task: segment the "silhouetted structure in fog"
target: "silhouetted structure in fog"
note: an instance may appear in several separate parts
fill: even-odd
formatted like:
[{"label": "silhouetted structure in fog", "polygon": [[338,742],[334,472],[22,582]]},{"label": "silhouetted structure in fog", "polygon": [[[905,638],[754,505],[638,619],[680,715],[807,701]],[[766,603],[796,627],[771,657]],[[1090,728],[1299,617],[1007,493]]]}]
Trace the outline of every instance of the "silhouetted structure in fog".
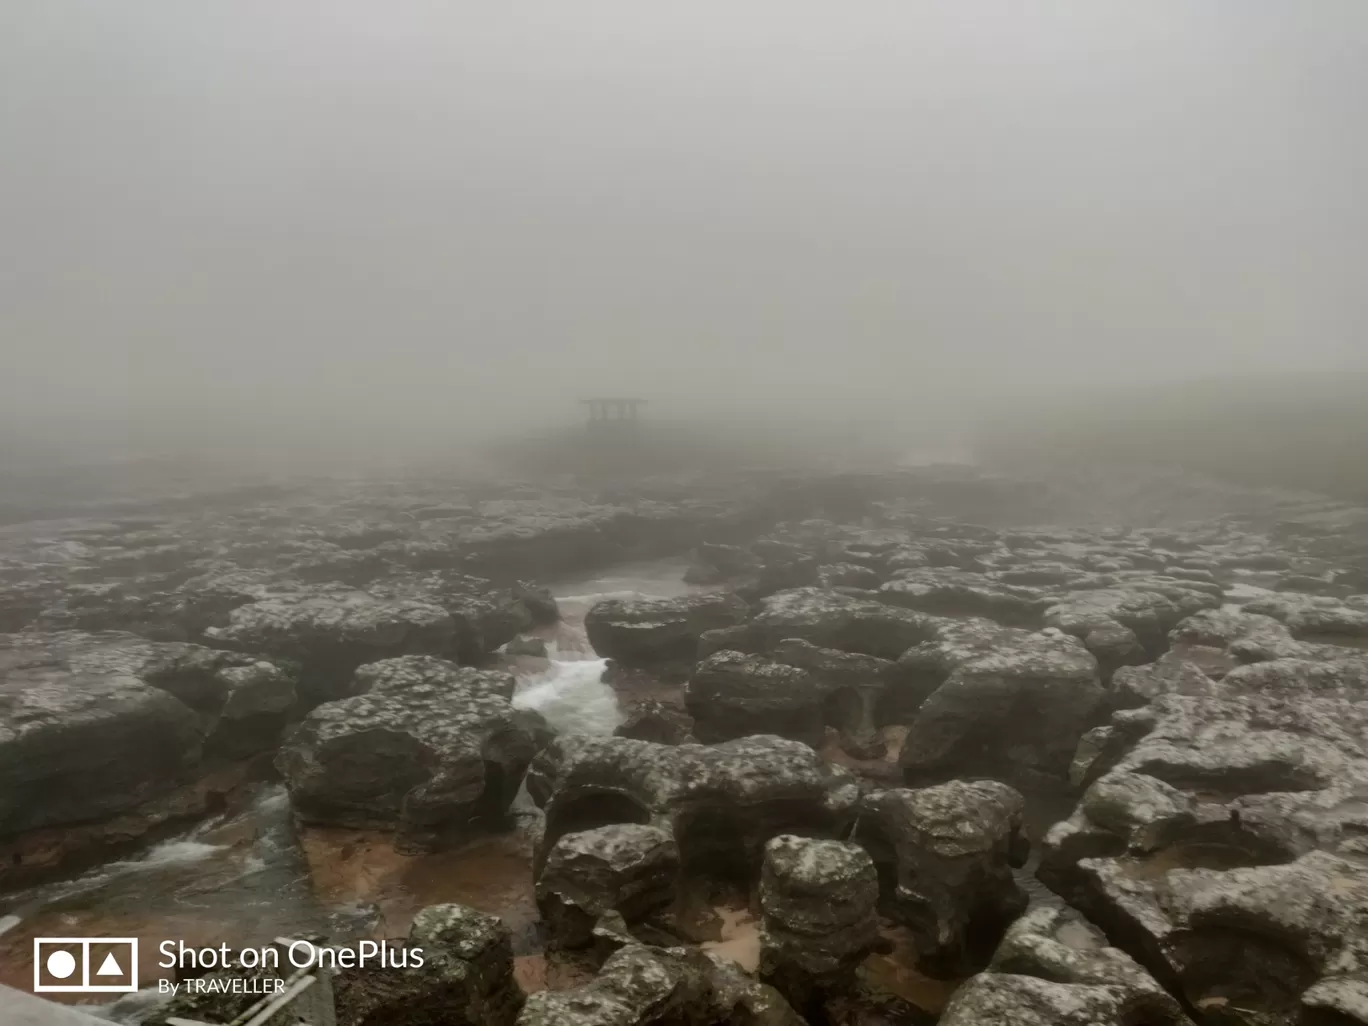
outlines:
[{"label": "silhouetted structure in fog", "polygon": [[635,398],[605,397],[580,400],[581,404],[588,406],[590,412],[588,426],[591,431],[601,431],[606,429],[621,430],[634,430],[639,420],[638,413],[639,408],[647,400]]}]

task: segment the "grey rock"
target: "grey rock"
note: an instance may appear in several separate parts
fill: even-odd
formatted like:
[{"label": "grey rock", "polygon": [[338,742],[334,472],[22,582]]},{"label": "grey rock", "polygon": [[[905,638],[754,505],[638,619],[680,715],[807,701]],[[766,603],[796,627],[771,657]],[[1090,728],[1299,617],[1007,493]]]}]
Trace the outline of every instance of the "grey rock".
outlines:
[{"label": "grey rock", "polygon": [[885,913],[910,928],[923,971],[939,976],[956,976],[982,968],[1003,928],[1025,908],[1026,899],[1011,870],[1025,861],[1027,846],[1020,827],[1024,801],[1014,789],[995,781],[955,782],[917,790],[900,789],[872,792],[864,797],[853,839],[868,850],[879,867]]},{"label": "grey rock", "polygon": [[531,995],[517,1021],[518,1026],[715,1026],[721,1023],[744,1023],[753,1026],[803,1026],[803,1021],[775,990],[748,977],[736,969],[697,950],[684,948],[659,949],[634,943],[612,954],[594,979],[580,988],[562,991],[543,991]]},{"label": "grey rock", "polygon": [[396,845],[405,850],[427,850],[463,837],[477,820],[497,820],[507,809],[536,750],[541,727],[534,714],[515,711],[509,703],[514,685],[511,675],[467,669],[432,657],[408,656],[366,665],[357,672],[356,696],[318,705],[287,739],[276,759],[297,817],[307,822],[396,830]]},{"label": "grey rock", "polygon": [[378,599],[362,592],[315,592],[259,601],[234,608],[227,626],[207,628],[204,635],[211,644],[293,660],[301,664],[299,693],[308,704],[348,696],[354,670],[364,663],[411,654],[451,657],[457,655],[456,627],[450,614],[440,606],[419,601]]},{"label": "grey rock", "polygon": [[685,876],[758,875],[764,842],[786,831],[825,837],[837,837],[852,824],[860,791],[851,773],[827,764],[806,744],[771,736],[750,737],[710,746],[692,745],[667,746],[624,738],[599,738],[563,735],[555,738],[536,756],[528,774],[528,790],[545,812],[545,829],[538,849],[540,862],[564,834],[616,823],[643,823],[663,828],[676,840]]},{"label": "grey rock", "polygon": [[875,947],[878,936],[877,906],[879,894],[878,879],[873,860],[859,847],[845,842],[780,835],[766,844],[760,886],[762,918],[760,977],[778,989],[796,1009],[806,1010],[830,996],[851,990],[856,968]]},{"label": "grey rock", "polygon": [[615,824],[563,835],[550,850],[536,882],[537,904],[554,946],[567,948],[582,947],[592,943],[595,925],[606,912],[615,911],[629,924],[674,901],[679,869],[679,852],[672,836],[661,828],[636,824]]},{"label": "grey rock", "polygon": [[1098,678],[1096,660],[1077,639],[1054,631],[999,636],[995,646],[962,662],[917,710],[902,749],[900,762],[909,783],[931,783],[966,775],[995,775],[1005,779],[1029,781],[1041,777],[1065,779],[1079,739],[1093,723],[1105,697]]},{"label": "grey rock", "polygon": [[824,691],[820,682],[806,671],[762,656],[724,650],[709,656],[699,663],[684,688],[685,704],[694,719],[694,734],[705,744],[767,732],[820,747],[824,734]]},{"label": "grey rock", "polygon": [[693,660],[703,632],[740,625],[749,613],[744,601],[733,594],[707,593],[671,599],[608,599],[596,603],[586,615],[585,626],[589,641],[598,655],[616,660],[626,666],[646,666]]},{"label": "grey rock", "polygon": [[895,608],[873,598],[864,598],[829,589],[801,588],[773,594],[762,601],[760,610],[750,623],[750,631],[767,651],[786,639],[797,638],[819,647],[866,654],[894,660],[911,646],[930,639],[934,632],[927,618],[910,610]]},{"label": "grey rock", "polygon": [[349,1026],[390,1026],[397,1023],[414,1026],[512,1026],[523,1007],[524,995],[514,978],[511,936],[507,927],[498,919],[462,905],[448,904],[425,907],[415,916],[405,946],[423,951],[422,968],[385,968],[373,966],[341,972],[334,984],[342,1020]]},{"label": "grey rock", "polygon": [[998,1026],[1004,1022],[1024,1026],[1133,1026],[1139,1022],[1159,1026],[1192,1026],[1181,1006],[1141,966],[1119,949],[1108,947],[1103,934],[1071,910],[1040,907],[1028,912],[1009,927],[987,971],[973,977],[955,992],[940,1021],[951,1026]]}]

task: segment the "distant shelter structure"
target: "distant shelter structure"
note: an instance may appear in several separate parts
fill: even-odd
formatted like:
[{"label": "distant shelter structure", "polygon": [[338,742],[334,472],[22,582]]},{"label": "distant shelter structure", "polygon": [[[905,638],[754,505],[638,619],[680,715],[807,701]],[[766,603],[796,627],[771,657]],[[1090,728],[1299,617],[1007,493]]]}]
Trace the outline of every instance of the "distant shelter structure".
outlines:
[{"label": "distant shelter structure", "polygon": [[581,405],[589,406],[588,428],[593,431],[615,430],[619,431],[634,430],[639,421],[639,408],[646,403],[645,399],[625,397],[600,397],[581,400]]}]

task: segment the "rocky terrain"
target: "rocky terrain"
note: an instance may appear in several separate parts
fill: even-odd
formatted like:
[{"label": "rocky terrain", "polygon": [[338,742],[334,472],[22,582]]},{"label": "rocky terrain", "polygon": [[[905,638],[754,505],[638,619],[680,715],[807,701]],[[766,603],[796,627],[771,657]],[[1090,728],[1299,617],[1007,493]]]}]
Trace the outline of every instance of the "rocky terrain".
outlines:
[{"label": "rocky terrain", "polygon": [[[323,482],[118,517],[31,521],[0,528],[0,889],[17,890],[138,849],[231,806],[251,781],[279,781],[316,890],[334,858],[364,843],[402,864],[454,866],[491,837],[526,840],[514,861],[527,923],[510,908],[442,902],[413,915],[407,941],[439,952],[430,970],[396,980],[358,972],[338,979],[342,1023],[768,1024],[877,1023],[1324,1026],[1368,1021],[1368,510],[1309,495],[1229,486],[1180,474],[994,475],[957,467],[892,472],[645,481],[612,492],[569,481],[555,488],[493,483]],[[672,593],[566,594],[565,580],[667,555],[690,561]],[[529,697],[557,686],[556,659],[579,646],[572,679],[617,706],[603,730]],[[241,1009],[169,1007],[138,1014],[230,1018]],[[335,936],[397,936],[391,924],[369,921]]]}]

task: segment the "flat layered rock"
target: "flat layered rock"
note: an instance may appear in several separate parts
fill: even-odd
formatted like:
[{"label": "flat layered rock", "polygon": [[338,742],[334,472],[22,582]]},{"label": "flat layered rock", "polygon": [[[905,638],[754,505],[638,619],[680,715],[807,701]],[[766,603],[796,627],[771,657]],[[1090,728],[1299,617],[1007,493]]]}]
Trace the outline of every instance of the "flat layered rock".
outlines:
[{"label": "flat layered rock", "polygon": [[706,593],[669,599],[609,599],[598,602],[586,613],[585,626],[588,639],[598,656],[616,660],[626,666],[646,666],[693,661],[703,632],[735,626],[744,622],[749,614],[745,602],[734,594]]},{"label": "flat layered rock", "polygon": [[633,943],[612,954],[592,981],[581,987],[563,991],[543,991],[529,996],[516,1026],[655,1026],[668,1023],[672,1026],[715,1026],[720,1023],[746,1023],[755,1026],[803,1026],[804,1022],[775,990],[700,951],[683,948],[661,949]]},{"label": "flat layered rock", "polygon": [[536,901],[554,946],[569,948],[590,945],[595,925],[609,911],[618,913],[627,925],[675,901],[679,869],[679,852],[672,836],[661,828],[637,824],[615,824],[562,836],[548,854],[536,882]]},{"label": "flat layered rock", "polygon": [[191,644],[153,642],[120,632],[0,635],[0,837],[51,826],[92,822],[131,810],[192,780],[203,770],[206,757],[242,756],[272,747],[295,700],[294,679],[275,663]]},{"label": "flat layered rock", "polygon": [[544,728],[535,714],[513,709],[510,703],[515,682],[508,674],[478,671],[430,657],[408,656],[366,665],[356,672],[358,695],[317,706],[287,739],[276,759],[296,815],[304,822],[395,830],[396,844],[403,849],[424,850],[466,837],[476,820],[498,821],[512,802]]},{"label": "flat layered rock", "polygon": [[864,598],[831,589],[803,588],[776,593],[764,599],[759,612],[750,622],[748,629],[763,650],[770,650],[786,639],[798,638],[818,647],[864,654],[894,660],[912,646],[929,639],[934,632],[927,619],[913,611],[893,607],[874,598]]},{"label": "flat layered rock", "polygon": [[825,731],[824,703],[827,693],[820,680],[804,670],[763,656],[723,650],[706,657],[695,668],[684,688],[685,704],[694,720],[694,732],[700,741],[708,743],[768,732],[820,747]]},{"label": "flat layered rock", "polygon": [[349,695],[354,671],[362,664],[405,655],[421,654],[447,658],[459,655],[456,625],[446,609],[430,602],[379,598],[352,590],[321,590],[253,602],[233,609],[226,626],[206,629],[205,639],[213,645],[293,660],[300,664],[300,693],[305,702],[316,703]]},{"label": "flat layered rock", "polygon": [[939,1022],[953,1026],[1110,1026],[1132,1026],[1140,1022],[1157,1026],[1191,1026],[1191,1021],[1177,1001],[1135,961],[1118,949],[1108,946],[1102,933],[1069,909],[1035,908],[1012,924],[995,953],[987,971],[974,976],[956,991]]},{"label": "flat layered rock", "polygon": [[764,843],[778,833],[795,832],[811,836],[837,837],[852,824],[860,791],[852,774],[828,764],[806,744],[771,736],[758,736],[712,745],[662,745],[629,739],[558,736],[537,755],[528,774],[528,790],[546,813],[546,826],[539,850],[543,859],[562,835],[615,823],[640,823],[664,828],[678,844],[685,876],[733,872],[758,876]]},{"label": "flat layered rock", "polygon": [[1015,880],[1013,869],[1024,863],[1028,848],[1021,831],[1024,800],[1009,786],[992,781],[954,782],[922,789],[893,789],[869,793],[862,800],[854,840],[871,852],[880,872],[884,913],[910,929],[923,972],[952,978],[983,967],[1001,930],[1026,907],[1026,897]]},{"label": "flat layered rock", "polygon": [[1032,780],[1039,777],[1065,779],[1079,739],[1099,714],[1105,694],[1098,678],[1097,662],[1080,641],[1055,630],[998,637],[990,647],[962,662],[916,711],[899,757],[908,783],[932,783],[967,775],[990,775],[1009,780]]}]

